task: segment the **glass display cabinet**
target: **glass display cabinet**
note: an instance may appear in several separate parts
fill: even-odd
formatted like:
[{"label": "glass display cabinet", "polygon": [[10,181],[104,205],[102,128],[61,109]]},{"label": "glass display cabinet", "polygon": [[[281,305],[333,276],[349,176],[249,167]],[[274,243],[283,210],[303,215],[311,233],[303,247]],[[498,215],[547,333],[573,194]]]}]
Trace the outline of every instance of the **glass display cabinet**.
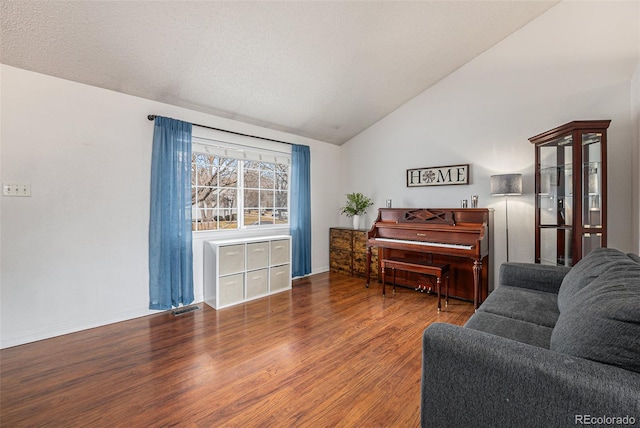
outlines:
[{"label": "glass display cabinet", "polygon": [[529,141],[535,145],[535,163],[536,167],[535,186],[536,201],[535,220],[535,253],[536,263],[556,265],[572,266],[592,250],[599,247],[607,247],[607,225],[606,132],[611,120],[599,120],[597,121],[574,121],[530,138]]}]

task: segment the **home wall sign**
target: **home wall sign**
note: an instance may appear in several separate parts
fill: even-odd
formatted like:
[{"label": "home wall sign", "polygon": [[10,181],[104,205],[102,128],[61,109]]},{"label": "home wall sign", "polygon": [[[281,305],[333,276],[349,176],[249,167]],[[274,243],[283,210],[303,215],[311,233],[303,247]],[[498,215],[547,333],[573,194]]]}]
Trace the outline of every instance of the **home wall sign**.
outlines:
[{"label": "home wall sign", "polygon": [[433,167],[408,169],[406,177],[407,187],[433,186],[444,185],[453,185],[468,184],[468,180],[469,164]]}]

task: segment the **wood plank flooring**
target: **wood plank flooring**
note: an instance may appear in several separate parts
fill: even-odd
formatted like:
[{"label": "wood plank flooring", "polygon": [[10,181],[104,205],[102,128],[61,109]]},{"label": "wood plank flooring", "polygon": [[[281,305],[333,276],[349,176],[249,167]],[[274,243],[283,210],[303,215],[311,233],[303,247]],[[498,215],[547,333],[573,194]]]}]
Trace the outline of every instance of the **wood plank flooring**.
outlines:
[{"label": "wood plank flooring", "polygon": [[0,427],[152,427],[169,426],[202,427],[419,427],[419,411],[422,331],[432,322],[462,324],[473,314],[472,303],[451,299],[448,308],[437,314],[436,297],[401,288],[383,299],[379,283],[365,289],[363,279],[328,272],[295,281],[292,290],[241,305],[216,311],[201,303],[201,310],[176,317],[167,312],[7,349],[0,350]]}]

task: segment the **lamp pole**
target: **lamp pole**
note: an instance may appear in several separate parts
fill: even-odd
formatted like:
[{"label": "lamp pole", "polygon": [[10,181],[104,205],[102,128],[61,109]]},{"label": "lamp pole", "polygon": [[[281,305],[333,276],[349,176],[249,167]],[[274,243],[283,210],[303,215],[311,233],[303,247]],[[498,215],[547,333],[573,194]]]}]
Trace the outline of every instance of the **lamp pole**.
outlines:
[{"label": "lamp pole", "polygon": [[506,231],[506,261],[509,262],[509,232],[508,211],[508,197],[509,196],[505,195],[505,211]]}]

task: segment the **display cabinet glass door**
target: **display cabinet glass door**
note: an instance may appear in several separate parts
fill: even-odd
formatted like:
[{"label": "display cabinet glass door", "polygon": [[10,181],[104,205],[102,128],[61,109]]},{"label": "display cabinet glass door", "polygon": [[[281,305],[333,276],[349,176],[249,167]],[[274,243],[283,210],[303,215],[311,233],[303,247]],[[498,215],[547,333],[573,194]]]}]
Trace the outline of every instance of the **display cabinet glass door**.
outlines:
[{"label": "display cabinet glass door", "polygon": [[572,258],[573,195],[573,137],[569,135],[554,140],[543,146],[539,147],[539,158],[540,188],[538,194],[538,207],[540,243],[540,264],[570,265]]},{"label": "display cabinet glass door", "polygon": [[602,133],[593,132],[582,135],[582,183],[583,193],[582,212],[583,226],[581,231],[582,249],[582,256],[587,255],[592,250],[603,246],[603,213],[602,209],[603,203],[603,164]]}]

